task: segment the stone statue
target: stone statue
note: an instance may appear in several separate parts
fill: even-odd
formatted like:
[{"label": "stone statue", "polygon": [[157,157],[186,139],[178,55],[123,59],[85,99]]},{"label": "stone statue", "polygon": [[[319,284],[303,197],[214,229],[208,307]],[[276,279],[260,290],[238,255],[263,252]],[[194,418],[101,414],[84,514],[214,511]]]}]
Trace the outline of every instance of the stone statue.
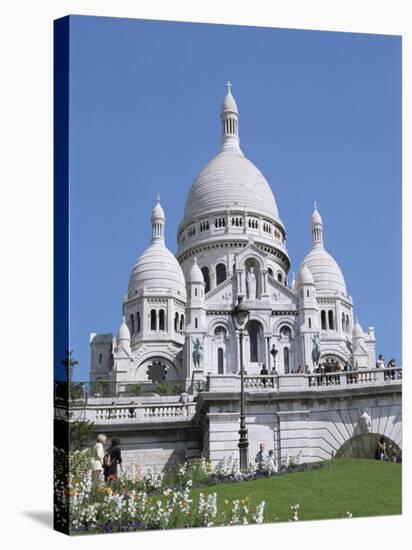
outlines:
[{"label": "stone statue", "polygon": [[195,367],[200,367],[203,356],[203,347],[201,342],[199,338],[193,339],[192,337],[193,346],[193,350],[192,354],[193,362]]},{"label": "stone statue", "polygon": [[364,411],[360,417],[360,427],[363,434],[370,434],[371,432],[371,418],[369,414],[365,411]]},{"label": "stone statue", "polygon": [[314,367],[318,366],[321,354],[320,347],[320,340],[319,335],[315,335],[311,337],[311,339],[313,344],[312,353],[312,360]]},{"label": "stone statue", "polygon": [[256,290],[257,288],[256,277],[254,273],[254,269],[255,268],[251,267],[247,275],[247,282],[248,298],[254,300],[256,299]]},{"label": "stone statue", "polygon": [[278,353],[278,349],[277,351],[276,347],[274,343],[270,352],[273,358],[273,368],[276,368],[276,357]]}]

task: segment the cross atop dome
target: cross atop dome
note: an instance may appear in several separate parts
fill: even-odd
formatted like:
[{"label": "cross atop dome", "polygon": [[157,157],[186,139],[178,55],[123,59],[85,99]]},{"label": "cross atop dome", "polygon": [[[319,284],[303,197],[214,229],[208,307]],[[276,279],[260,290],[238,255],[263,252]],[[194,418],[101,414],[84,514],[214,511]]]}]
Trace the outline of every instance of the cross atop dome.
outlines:
[{"label": "cross atop dome", "polygon": [[231,94],[231,88],[233,84],[230,81],[230,79],[226,84],[227,89],[227,93],[230,94]]}]

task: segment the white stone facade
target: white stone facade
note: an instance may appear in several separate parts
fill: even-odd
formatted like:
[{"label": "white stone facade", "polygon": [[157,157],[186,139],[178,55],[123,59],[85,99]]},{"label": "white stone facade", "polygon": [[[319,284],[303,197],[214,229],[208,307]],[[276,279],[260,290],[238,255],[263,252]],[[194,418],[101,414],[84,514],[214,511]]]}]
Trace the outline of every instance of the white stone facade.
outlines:
[{"label": "white stone facade", "polygon": [[[177,230],[178,251],[175,257],[167,248],[164,239],[165,214],[158,199],[152,214],[152,242],[133,268],[123,306],[124,319],[116,339],[109,335],[91,335],[91,380],[108,380],[119,385],[126,396],[129,384],[139,383],[152,389],[159,381],[178,382],[193,396],[213,378],[215,385],[219,376],[227,391],[236,391],[240,364],[239,334],[235,329],[231,313],[240,297],[250,313],[245,333],[243,355],[246,374],[251,377],[258,376],[265,365],[270,373],[288,379],[299,374],[308,376],[318,367],[369,371],[375,368],[375,335],[372,327],[365,332],[354,318],[352,297],[348,294],[342,271],[324,246],[323,222],[315,203],[311,224],[312,247],[301,264],[295,278],[289,283],[290,261],[286,246],[286,233],[272,190],[263,175],[242,153],[239,140],[239,114],[235,100],[229,89],[221,109],[222,139],[220,151],[202,170],[190,189],[182,221]],[[289,411],[265,412],[269,401],[250,407],[250,413],[263,421],[250,425],[252,446],[268,439],[272,447],[277,437],[288,438],[290,450],[303,445],[301,425],[318,440],[323,437],[316,427],[316,418],[322,418],[322,408],[308,420],[307,408],[300,406],[299,398]],[[237,439],[238,403],[228,410],[224,401],[207,410],[207,427],[203,428],[203,451],[216,459],[224,452],[236,450],[221,433],[230,432],[234,443]],[[319,451],[305,451],[308,458],[325,458],[329,451],[318,445]],[[292,417],[297,436],[290,436]],[[342,440],[337,427],[336,442]],[[315,358],[318,345],[320,358]],[[315,449],[313,442],[307,448]]]}]

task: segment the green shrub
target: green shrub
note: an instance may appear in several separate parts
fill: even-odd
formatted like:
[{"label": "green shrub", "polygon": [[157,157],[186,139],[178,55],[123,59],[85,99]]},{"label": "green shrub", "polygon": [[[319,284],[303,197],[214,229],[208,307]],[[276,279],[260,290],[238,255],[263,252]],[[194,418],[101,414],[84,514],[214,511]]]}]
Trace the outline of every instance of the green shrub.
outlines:
[{"label": "green shrub", "polygon": [[158,383],[155,390],[158,395],[179,395],[183,390],[183,384],[179,382],[173,383],[174,384],[167,382],[163,381]]},{"label": "green shrub", "polygon": [[136,397],[139,396],[141,396],[142,392],[142,386],[139,384],[135,384],[131,386],[130,390],[132,395]]}]

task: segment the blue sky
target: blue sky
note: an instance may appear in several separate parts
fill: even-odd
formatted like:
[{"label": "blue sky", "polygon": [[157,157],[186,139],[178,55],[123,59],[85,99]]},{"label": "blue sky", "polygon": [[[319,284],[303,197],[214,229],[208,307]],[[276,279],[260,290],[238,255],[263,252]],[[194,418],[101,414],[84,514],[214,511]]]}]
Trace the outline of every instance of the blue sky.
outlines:
[{"label": "blue sky", "polygon": [[375,326],[378,352],[401,361],[401,38],[392,36],[278,29],[72,16],[70,35],[70,174],[71,347],[78,361],[76,379],[89,378],[89,332],[117,332],[121,319],[122,298],[127,290],[129,272],[150,241],[150,214],[158,192],[166,215],[166,236],[169,249],[176,251],[176,233],[190,186],[198,173],[218,150],[220,138],[219,110],[228,78],[239,107],[241,147],[247,157],[259,167],[272,187],[287,234],[287,246],[294,271],[310,248],[310,219],[315,199],[324,221],[325,245],[341,266],[362,327]]}]

